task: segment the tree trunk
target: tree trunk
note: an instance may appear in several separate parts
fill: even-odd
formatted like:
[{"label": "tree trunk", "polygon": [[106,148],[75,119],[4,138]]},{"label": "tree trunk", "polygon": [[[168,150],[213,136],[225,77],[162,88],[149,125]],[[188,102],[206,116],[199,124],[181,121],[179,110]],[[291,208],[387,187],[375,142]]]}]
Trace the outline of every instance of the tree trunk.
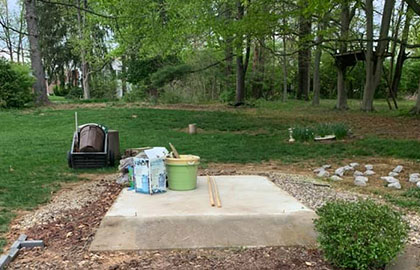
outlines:
[{"label": "tree trunk", "polygon": [[367,111],[373,111],[373,99],[374,95],[373,82],[373,72],[374,68],[373,57],[373,0],[366,0],[366,35],[367,39],[366,52],[366,62],[365,66],[366,76],[364,92],[363,93],[362,110]]},{"label": "tree trunk", "polygon": [[366,11],[367,27],[366,29],[368,42],[367,42],[366,65],[366,80],[362,104],[362,110],[367,111],[374,111],[373,103],[375,91],[379,84],[381,78],[383,66],[383,62],[385,58],[385,53],[388,43],[387,39],[392,11],[396,0],[385,0],[385,2],[382,15],[381,26],[378,44],[375,57],[373,54],[373,5],[372,0],[366,0]]},{"label": "tree trunk", "polygon": [[336,109],[340,110],[344,110],[348,109],[347,98],[346,83],[345,81],[346,67],[341,67],[337,69],[337,100]]},{"label": "tree trunk", "polygon": [[[86,59],[86,51],[83,44],[81,46],[81,50],[80,54],[81,60],[82,82],[83,93],[83,97],[85,100],[90,99],[89,78],[89,66]],[[77,0],[77,8],[78,6],[77,12],[78,28],[78,32],[80,40],[84,40],[84,34],[83,32],[86,25],[86,14],[81,14],[80,4],[80,0]],[[84,0],[84,8],[87,8],[87,0]]]},{"label": "tree trunk", "polygon": [[262,97],[263,84],[264,76],[264,51],[263,46],[262,46],[257,42],[255,45],[254,49],[252,75],[253,73],[252,88],[252,93],[254,98],[258,99]]},{"label": "tree trunk", "polygon": [[236,58],[236,94],[235,105],[241,105],[244,103],[245,95],[245,81],[243,61],[243,55],[238,55]]},{"label": "tree trunk", "polygon": [[[310,54],[311,54],[307,39],[310,34],[311,30],[311,20],[307,18],[303,15],[300,15],[299,20],[299,43],[300,48],[298,52],[298,85],[297,98],[302,99],[309,100],[309,83],[310,79],[309,78]],[[301,5],[306,4],[306,0],[301,3]]]},{"label": "tree trunk", "polygon": [[31,65],[33,73],[36,79],[36,81],[33,86],[35,95],[35,104],[39,106],[42,105],[49,104],[47,93],[44,68],[42,63],[42,59],[39,45],[38,34],[38,28],[36,15],[35,0],[25,0],[24,5],[25,3],[26,16],[27,28],[29,36],[30,53]]},{"label": "tree trunk", "polygon": [[286,37],[287,36],[283,35],[283,66],[282,64],[283,72],[283,94],[282,101],[285,102],[287,101],[287,64],[286,47]]},{"label": "tree trunk", "polygon": [[407,59],[407,55],[405,51],[408,38],[409,31],[412,15],[411,11],[408,8],[406,14],[406,19],[403,30],[402,35],[400,49],[398,55],[393,78],[391,84],[391,90],[394,97],[396,98],[397,96],[398,89],[402,74],[403,65],[406,59]]},{"label": "tree trunk", "polygon": [[317,106],[320,104],[320,65],[322,53],[322,46],[321,48],[323,38],[322,33],[322,23],[321,21],[318,25],[318,32],[319,30],[316,40],[316,44],[317,42],[314,61],[313,87],[314,94],[313,97],[312,105]]},{"label": "tree trunk", "polygon": [[[345,64],[340,62],[341,61],[336,61],[337,73],[337,100],[335,108],[339,110],[347,110],[348,108],[347,100],[346,81],[346,74],[347,68]],[[341,23],[340,30],[340,37],[343,41],[348,39],[351,19],[352,17],[350,9],[350,5],[349,1],[343,1],[341,5],[341,9],[340,22]],[[339,53],[347,53],[347,42],[341,42],[339,48]]]},{"label": "tree trunk", "polygon": [[[239,45],[237,49],[236,64],[236,91],[235,106],[239,106],[244,104],[246,93],[245,82],[245,78],[248,65],[250,52],[250,41],[248,36],[246,39],[246,49],[245,60],[243,54],[243,38],[245,38],[241,35],[237,37],[239,39],[237,43]],[[240,0],[237,0],[237,7],[238,13],[237,17],[240,21],[243,17],[245,12],[245,8]]]},{"label": "tree trunk", "polygon": [[416,115],[420,114],[420,80],[419,82],[417,94],[417,98],[415,107],[413,107],[411,111],[414,114],[418,114]]},{"label": "tree trunk", "polygon": [[121,74],[122,92],[122,98],[127,92],[127,80],[126,63],[126,56],[124,53],[121,58],[122,66]]}]

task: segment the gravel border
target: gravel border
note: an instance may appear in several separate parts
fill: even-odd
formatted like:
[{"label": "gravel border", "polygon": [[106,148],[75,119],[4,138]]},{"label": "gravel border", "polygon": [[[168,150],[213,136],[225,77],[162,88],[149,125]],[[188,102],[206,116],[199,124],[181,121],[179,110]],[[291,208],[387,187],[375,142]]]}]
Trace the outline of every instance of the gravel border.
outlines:
[{"label": "gravel border", "polygon": [[[379,202],[385,203],[384,202],[375,197],[362,194],[338,191],[333,188],[326,185],[320,186],[314,185],[315,179],[307,176],[281,173],[270,173],[269,176],[272,181],[283,190],[287,192],[297,199],[306,206],[314,210],[324,205],[328,201],[337,200],[356,201],[369,198]],[[410,229],[407,243],[416,246],[420,246],[420,216],[416,213],[409,213],[402,216],[409,224]],[[403,211],[397,207],[391,206],[398,211]]]}]

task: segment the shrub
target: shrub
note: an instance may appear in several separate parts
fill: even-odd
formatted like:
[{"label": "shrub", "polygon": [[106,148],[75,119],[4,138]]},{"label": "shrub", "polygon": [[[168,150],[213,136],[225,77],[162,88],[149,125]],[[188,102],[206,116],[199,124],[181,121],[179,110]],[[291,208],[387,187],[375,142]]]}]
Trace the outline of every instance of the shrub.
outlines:
[{"label": "shrub", "polygon": [[9,108],[13,107],[18,108],[23,107],[27,102],[31,101],[33,97],[32,90],[32,86],[35,80],[31,75],[30,69],[26,65],[10,64],[4,60],[0,59],[0,107]]},{"label": "shrub", "polygon": [[81,87],[73,86],[69,86],[69,90],[67,95],[64,97],[67,99],[82,99],[83,97],[83,91]]},{"label": "shrub", "polygon": [[408,234],[408,224],[402,219],[401,215],[385,205],[378,205],[371,201],[351,202],[338,201],[336,202],[330,202],[317,210],[319,218],[314,221],[316,230],[319,232],[318,241],[322,249],[327,260],[336,266],[344,268],[365,270],[366,269],[375,269],[383,267],[391,261],[403,247]]}]

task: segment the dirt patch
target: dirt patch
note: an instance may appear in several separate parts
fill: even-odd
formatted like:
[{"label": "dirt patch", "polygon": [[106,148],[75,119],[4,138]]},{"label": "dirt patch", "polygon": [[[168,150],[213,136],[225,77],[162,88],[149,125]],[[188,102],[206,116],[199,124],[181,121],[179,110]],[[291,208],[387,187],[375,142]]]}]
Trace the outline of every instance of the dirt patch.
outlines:
[{"label": "dirt patch", "polygon": [[[270,134],[270,132],[264,129],[250,130],[229,131],[225,131],[212,129],[207,129],[197,128],[197,133],[200,134],[236,134],[255,135],[265,135]],[[173,129],[174,131],[181,132],[189,134],[189,129],[187,128],[180,128],[178,129]]]}]

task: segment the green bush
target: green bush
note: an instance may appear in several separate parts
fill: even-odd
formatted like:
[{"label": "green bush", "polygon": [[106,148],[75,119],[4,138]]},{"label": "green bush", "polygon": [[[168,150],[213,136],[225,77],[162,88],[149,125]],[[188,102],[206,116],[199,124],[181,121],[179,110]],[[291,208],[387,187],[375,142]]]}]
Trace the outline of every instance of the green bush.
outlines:
[{"label": "green bush", "polygon": [[25,104],[33,99],[32,86],[35,80],[31,75],[30,69],[26,65],[10,64],[4,60],[0,59],[0,107],[9,108],[19,108],[24,106]]},{"label": "green bush", "polygon": [[111,99],[116,99],[117,89],[117,83],[116,79],[109,76],[94,76],[96,77],[92,77],[90,84],[90,94],[92,98],[93,98],[104,99],[102,98],[113,100]]},{"label": "green bush", "polygon": [[319,234],[318,239],[321,248],[324,252],[326,259],[331,263],[336,266],[348,269],[377,269],[383,267],[393,259],[403,247],[408,233],[408,224],[402,219],[401,215],[385,205],[378,205],[371,201],[351,202],[338,201],[336,202],[330,202],[317,210],[319,218],[314,221],[315,227]]},{"label": "green bush", "polygon": [[82,99],[83,97],[83,91],[81,87],[74,86],[70,86],[69,89],[68,94],[64,97],[67,99]]},{"label": "green bush", "polygon": [[65,97],[65,96],[69,94],[70,88],[71,87],[59,85],[55,85],[53,88],[53,91],[54,95],[59,96]]}]

